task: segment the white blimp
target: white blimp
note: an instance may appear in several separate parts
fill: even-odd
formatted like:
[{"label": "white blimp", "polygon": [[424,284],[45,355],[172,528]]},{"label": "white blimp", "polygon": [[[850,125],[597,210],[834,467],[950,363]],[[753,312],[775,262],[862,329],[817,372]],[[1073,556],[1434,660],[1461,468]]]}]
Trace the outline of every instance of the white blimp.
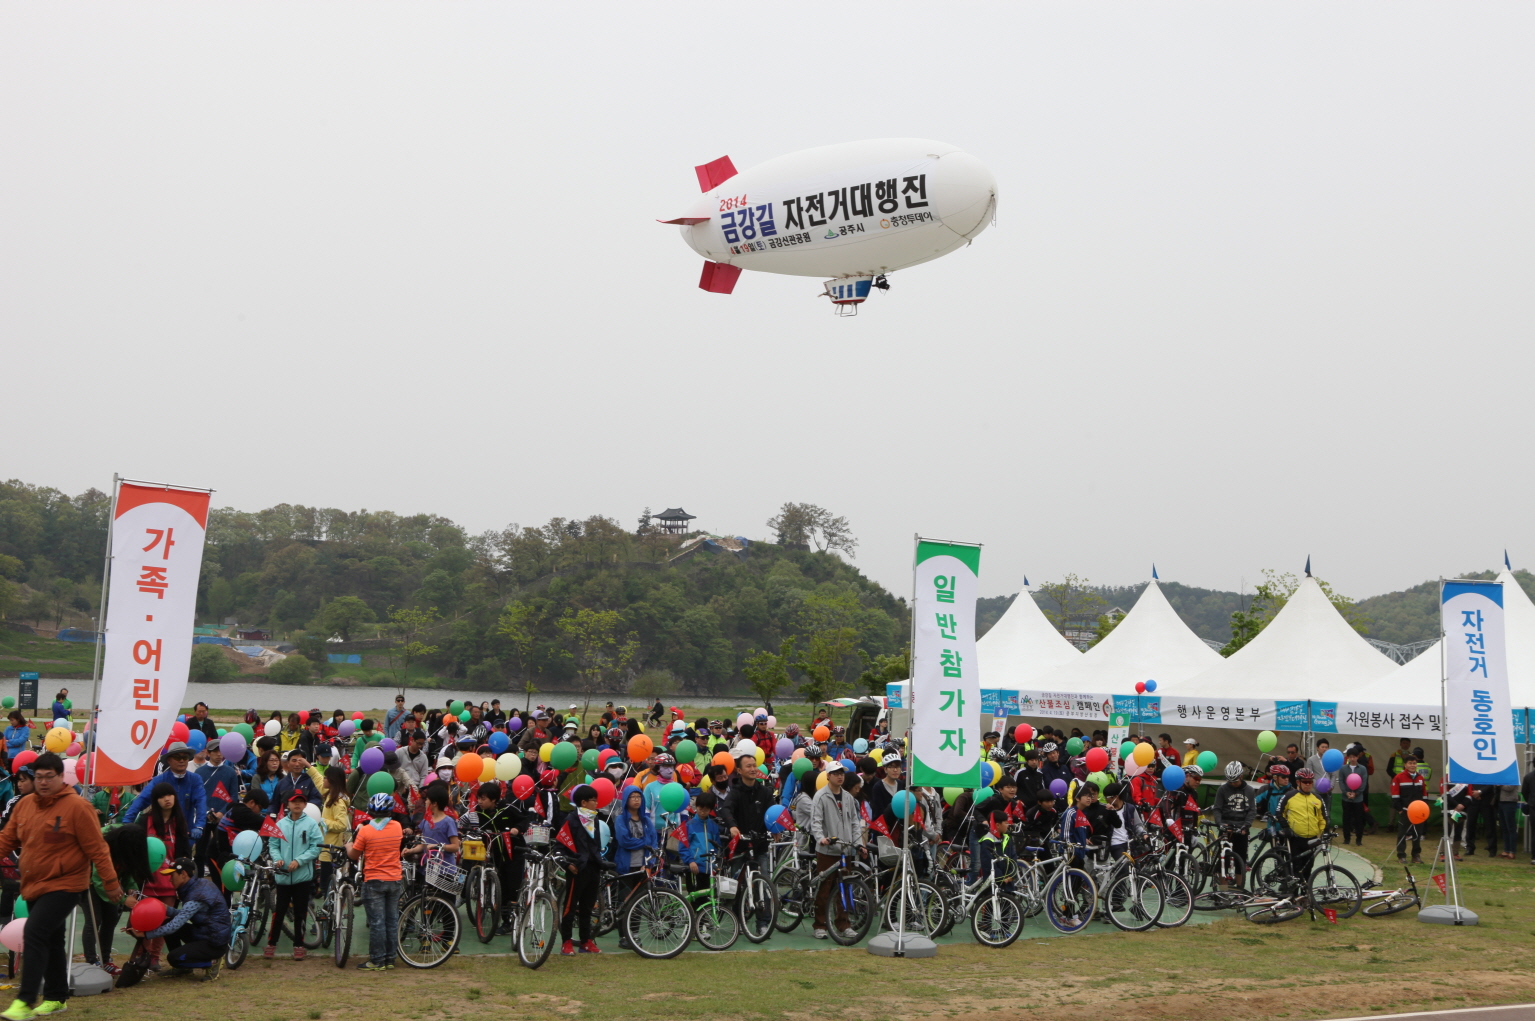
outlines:
[{"label": "white blimp", "polygon": [[686,244],[706,259],[699,287],[707,291],[730,294],[742,270],[827,278],[824,291],[840,314],[854,314],[873,288],[888,289],[886,274],[944,256],[971,241],[994,221],[998,189],[993,175],[977,158],[949,144],[925,139],[898,138],[859,141],[820,147],[785,155],[738,173],[727,156],[695,168],[703,196],[687,214],[659,222],[679,225]]}]

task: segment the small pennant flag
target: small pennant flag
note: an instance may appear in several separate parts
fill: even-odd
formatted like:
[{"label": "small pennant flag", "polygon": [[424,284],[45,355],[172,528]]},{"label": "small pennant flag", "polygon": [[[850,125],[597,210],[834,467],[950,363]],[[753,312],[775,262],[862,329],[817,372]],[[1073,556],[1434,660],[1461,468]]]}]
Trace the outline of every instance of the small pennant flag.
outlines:
[{"label": "small pennant flag", "polygon": [[1153,580],[1159,580],[1159,576],[1155,565],[1153,562],[1152,569],[1152,576]]},{"label": "small pennant flag", "polygon": [[872,819],[869,823],[869,829],[888,838],[892,837],[887,823],[882,815]]},{"label": "small pennant flag", "polygon": [[1308,555],[1305,567],[1305,577],[1311,577],[1311,559],[1309,553]]},{"label": "small pennant flag", "polygon": [[1447,893],[1445,874],[1441,873],[1433,876],[1432,879],[1442,895]]},{"label": "small pennant flag", "polygon": [[577,852],[574,840],[570,832],[570,821],[568,818],[557,833],[556,838],[558,842],[572,852]]},{"label": "small pennant flag", "polygon": [[211,795],[212,798],[218,799],[230,804],[233,800],[223,783],[219,781],[216,785]]},{"label": "small pennant flag", "polygon": [[685,848],[690,846],[686,823],[685,821],[680,823],[671,834],[678,842],[680,846]]},{"label": "small pennant flag", "polygon": [[1505,548],[1504,554],[1505,568],[1511,571],[1511,565],[1509,556],[1507,551]]},{"label": "small pennant flag", "polygon": [[1324,908],[1323,913],[1329,922],[1330,923],[1336,925],[1338,921],[1338,918],[1336,909],[1330,908]]},{"label": "small pennant flag", "polygon": [[797,830],[797,826],[791,813],[787,810],[779,816],[779,824],[785,832],[793,832]]},{"label": "small pennant flag", "polygon": [[276,824],[269,818],[264,818],[258,834],[263,837],[281,837],[282,833]]}]

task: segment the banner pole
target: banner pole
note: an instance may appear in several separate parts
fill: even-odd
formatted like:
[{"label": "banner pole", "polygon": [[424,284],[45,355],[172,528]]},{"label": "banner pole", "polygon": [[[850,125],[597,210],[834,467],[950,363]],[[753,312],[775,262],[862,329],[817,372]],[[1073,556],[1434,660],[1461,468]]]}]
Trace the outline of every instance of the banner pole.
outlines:
[{"label": "banner pole", "polygon": [[[1446,883],[1445,894],[1447,903],[1442,907],[1427,907],[1420,909],[1417,920],[1436,924],[1471,925],[1479,924],[1479,917],[1461,907],[1448,814],[1442,807],[1441,816],[1441,839],[1438,844],[1438,852],[1444,859]],[[1442,765],[1441,788],[1447,795],[1449,790],[1450,739],[1447,708],[1448,660],[1444,622],[1444,580],[1442,576],[1439,585],[1439,599],[1441,675],[1441,723]],[[1435,870],[1431,865],[1430,878]]]},{"label": "banner pole", "polygon": [[95,752],[99,711],[99,692],[104,652],[104,645],[107,622],[107,609],[112,552],[112,544],[116,505],[118,497],[120,477],[114,472],[104,553],[101,592],[98,608],[98,618],[89,715],[90,732],[84,746],[92,752],[87,761],[85,784],[90,786],[95,774]]}]

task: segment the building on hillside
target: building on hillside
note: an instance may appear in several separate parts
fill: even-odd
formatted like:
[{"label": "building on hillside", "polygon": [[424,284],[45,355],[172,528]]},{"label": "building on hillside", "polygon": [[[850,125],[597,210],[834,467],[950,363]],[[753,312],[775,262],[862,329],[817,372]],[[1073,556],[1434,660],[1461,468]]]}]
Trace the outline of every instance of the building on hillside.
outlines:
[{"label": "building on hillside", "polygon": [[681,508],[670,508],[653,516],[658,523],[658,529],[665,534],[681,535],[689,531],[688,522],[695,519],[694,515],[689,514]]},{"label": "building on hillside", "polygon": [[1068,619],[1062,632],[1067,641],[1079,649],[1084,651],[1093,645],[1098,636],[1098,622],[1101,617],[1106,617],[1112,625],[1126,614],[1120,607],[1114,607],[1101,614],[1075,617]]}]

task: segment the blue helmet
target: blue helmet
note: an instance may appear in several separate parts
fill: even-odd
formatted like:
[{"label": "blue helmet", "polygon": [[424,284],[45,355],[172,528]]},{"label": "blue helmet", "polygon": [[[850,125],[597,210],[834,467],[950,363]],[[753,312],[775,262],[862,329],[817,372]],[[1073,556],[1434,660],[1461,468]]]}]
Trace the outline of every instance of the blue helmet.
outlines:
[{"label": "blue helmet", "polygon": [[392,812],[395,806],[395,800],[393,795],[386,793],[377,793],[371,796],[368,803],[370,812],[376,814],[386,814]]}]

